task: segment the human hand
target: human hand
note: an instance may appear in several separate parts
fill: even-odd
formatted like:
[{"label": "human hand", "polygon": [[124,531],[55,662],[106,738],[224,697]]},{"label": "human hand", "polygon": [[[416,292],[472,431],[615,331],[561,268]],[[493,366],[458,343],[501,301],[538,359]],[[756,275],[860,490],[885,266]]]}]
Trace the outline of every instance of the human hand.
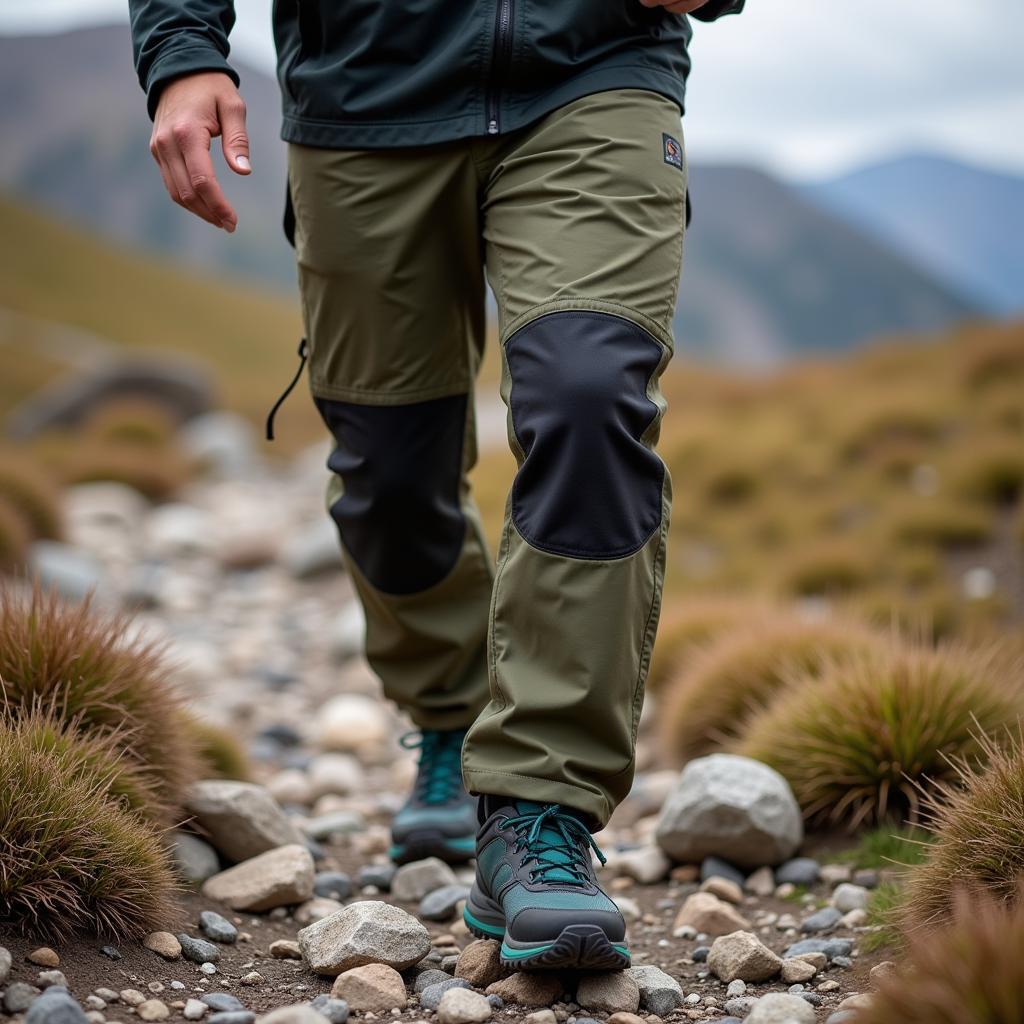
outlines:
[{"label": "human hand", "polygon": [[210,155],[211,140],[220,135],[225,159],[235,174],[246,175],[250,174],[249,144],[245,126],[245,105],[232,79],[222,72],[201,72],[177,78],[163,88],[155,115],[150,150],[159,167],[166,188],[172,200],[208,222],[231,233],[237,225],[237,216],[218,183]]},{"label": "human hand", "polygon": [[662,7],[671,13],[684,14],[690,13],[698,9],[706,4],[709,0],[638,0],[642,5],[649,8]]}]

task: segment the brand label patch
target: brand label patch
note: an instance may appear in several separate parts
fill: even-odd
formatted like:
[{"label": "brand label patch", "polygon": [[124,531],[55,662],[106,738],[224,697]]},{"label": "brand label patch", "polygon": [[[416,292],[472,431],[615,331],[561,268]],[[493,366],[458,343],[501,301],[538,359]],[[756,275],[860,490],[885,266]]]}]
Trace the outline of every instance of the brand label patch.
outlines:
[{"label": "brand label patch", "polygon": [[682,170],[683,166],[683,152],[682,147],[678,140],[664,132],[662,136],[663,142],[663,146],[664,162]]}]

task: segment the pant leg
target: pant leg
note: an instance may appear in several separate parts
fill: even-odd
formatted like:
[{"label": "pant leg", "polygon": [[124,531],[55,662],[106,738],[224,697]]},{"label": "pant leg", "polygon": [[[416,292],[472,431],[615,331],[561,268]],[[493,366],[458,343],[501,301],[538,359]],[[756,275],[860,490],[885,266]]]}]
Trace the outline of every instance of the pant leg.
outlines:
[{"label": "pant leg", "polygon": [[388,695],[422,728],[460,728],[469,724],[487,700],[485,644],[492,569],[465,475],[476,459],[472,387],[484,340],[484,299],[477,174],[466,145],[395,151],[338,151],[292,145],[289,150],[289,178],[296,218],[296,247],[304,318],[310,346],[310,384],[316,404],[334,438],[328,503],[367,621],[367,656]]},{"label": "pant leg", "polygon": [[637,724],[660,605],[670,501],[669,474],[653,450],[664,406],[657,382],[672,352],[671,324],[681,266],[686,185],[678,107],[652,92],[625,90],[587,96],[552,114],[526,133],[495,148],[484,207],[487,272],[499,302],[503,364],[502,396],[508,408],[509,441],[519,465],[507,506],[492,600],[489,642],[490,702],[470,731],[464,750],[464,778],[474,792],[560,803],[583,811],[601,826],[632,785]]}]

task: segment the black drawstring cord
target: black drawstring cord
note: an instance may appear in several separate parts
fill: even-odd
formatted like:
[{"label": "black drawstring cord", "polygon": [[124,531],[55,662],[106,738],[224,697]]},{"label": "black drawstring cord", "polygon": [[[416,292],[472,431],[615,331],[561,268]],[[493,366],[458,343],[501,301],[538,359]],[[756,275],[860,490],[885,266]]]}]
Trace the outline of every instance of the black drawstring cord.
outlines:
[{"label": "black drawstring cord", "polygon": [[267,417],[265,437],[269,441],[274,441],[274,419],[281,406],[291,393],[300,379],[308,357],[308,345],[307,340],[304,336],[300,341],[297,351],[300,361],[298,369],[291,381],[272,407]]}]

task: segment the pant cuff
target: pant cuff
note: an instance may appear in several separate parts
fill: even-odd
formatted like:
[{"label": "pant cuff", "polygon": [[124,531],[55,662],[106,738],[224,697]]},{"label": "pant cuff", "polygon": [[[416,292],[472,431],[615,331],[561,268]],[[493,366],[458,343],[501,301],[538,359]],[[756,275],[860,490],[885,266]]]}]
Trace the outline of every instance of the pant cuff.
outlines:
[{"label": "pant cuff", "polygon": [[598,831],[606,826],[614,807],[606,797],[596,792],[563,781],[540,778],[510,773],[469,769],[463,766],[464,785],[471,794],[507,797],[513,799],[523,799],[545,804],[558,804],[581,812],[588,817],[592,831]]}]

